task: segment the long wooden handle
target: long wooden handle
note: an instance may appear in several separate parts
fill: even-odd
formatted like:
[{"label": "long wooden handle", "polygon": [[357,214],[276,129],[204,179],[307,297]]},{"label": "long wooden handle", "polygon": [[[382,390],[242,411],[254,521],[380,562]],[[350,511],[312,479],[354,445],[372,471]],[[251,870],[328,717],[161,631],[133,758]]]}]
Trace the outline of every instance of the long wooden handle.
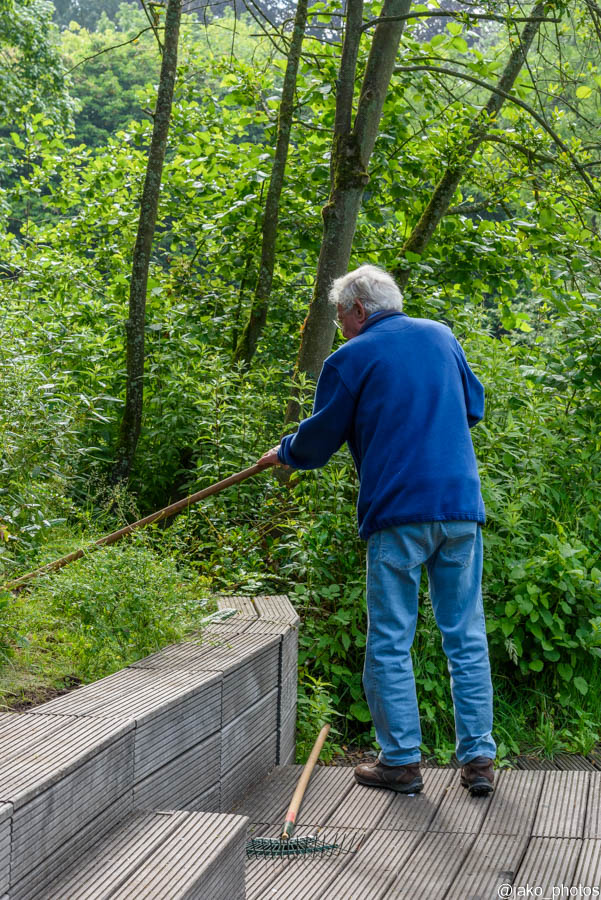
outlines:
[{"label": "long wooden handle", "polygon": [[330,729],[330,724],[325,724],[321,730],[316,740],[299,780],[291,801],[286,817],[281,835],[281,840],[287,840],[291,837],[294,830],[298,813],[304,794],[312,773]]},{"label": "long wooden handle", "polygon": [[174,514],[211,495],[219,492],[230,486],[240,482],[266,469],[268,466],[256,464],[168,506],[146,517],[101,538],[87,547],[73,552],[59,559],[45,565],[7,584],[3,587],[8,590],[13,590],[20,587],[32,578],[61,568],[71,562],[77,560],[97,547],[106,546],[112,544],[141,527],[157,522]]}]

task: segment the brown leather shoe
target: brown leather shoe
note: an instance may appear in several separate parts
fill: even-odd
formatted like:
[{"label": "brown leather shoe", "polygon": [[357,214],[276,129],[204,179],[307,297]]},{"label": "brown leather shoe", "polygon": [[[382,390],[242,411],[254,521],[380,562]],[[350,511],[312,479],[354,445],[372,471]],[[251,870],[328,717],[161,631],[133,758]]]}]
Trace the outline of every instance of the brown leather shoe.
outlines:
[{"label": "brown leather shoe", "polygon": [[422,790],[423,786],[419,763],[396,766],[389,766],[377,761],[361,763],[354,768],[355,780],[361,784],[369,786],[387,788],[400,793],[409,794],[416,793]]},{"label": "brown leather shoe", "polygon": [[470,794],[475,795],[485,795],[494,792],[494,777],[493,760],[487,757],[480,756],[475,758],[461,768],[461,784],[469,790]]}]

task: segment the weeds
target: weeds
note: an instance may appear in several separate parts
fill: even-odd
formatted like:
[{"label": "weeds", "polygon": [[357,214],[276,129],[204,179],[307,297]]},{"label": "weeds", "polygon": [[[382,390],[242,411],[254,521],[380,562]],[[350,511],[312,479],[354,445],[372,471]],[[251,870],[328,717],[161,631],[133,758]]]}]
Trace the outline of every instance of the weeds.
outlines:
[{"label": "weeds", "polygon": [[50,686],[58,690],[70,682],[86,682],[100,678],[174,641],[181,640],[188,631],[197,629],[202,619],[212,607],[210,602],[202,599],[202,584],[195,573],[176,564],[173,559],[154,550],[149,539],[139,537],[131,543],[98,551],[57,573],[41,578],[28,590],[16,595],[3,595],[3,617],[6,628],[3,650],[6,663],[0,681],[0,695],[5,705],[19,703],[32,689],[30,673],[34,673],[36,686],[43,691]]}]

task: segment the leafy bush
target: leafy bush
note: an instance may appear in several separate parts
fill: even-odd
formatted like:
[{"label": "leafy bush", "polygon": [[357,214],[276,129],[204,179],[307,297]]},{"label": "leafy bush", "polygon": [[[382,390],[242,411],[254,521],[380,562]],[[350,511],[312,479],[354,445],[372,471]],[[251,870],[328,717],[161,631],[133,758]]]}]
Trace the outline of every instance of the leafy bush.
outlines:
[{"label": "leafy bush", "polygon": [[319,757],[325,762],[330,762],[335,755],[341,752],[341,748],[335,739],[340,733],[336,726],[336,716],[340,715],[333,706],[332,698],[328,690],[331,686],[319,679],[313,678],[302,667],[299,672],[299,687],[297,711],[296,742],[296,762],[305,764],[316,739],[322,727],[328,722],[331,726],[328,738]]},{"label": "leafy bush", "polygon": [[202,585],[190,570],[177,565],[174,559],[152,547],[149,539],[138,537],[134,542],[98,550],[57,572],[36,580],[28,592],[23,592],[6,604],[1,613],[10,627],[27,638],[26,647],[11,646],[12,660],[4,675],[7,684],[18,681],[19,671],[37,670],[39,683],[60,686],[65,680],[90,681],[104,676],[170,643],[181,639],[186,632],[197,627],[210,605],[209,601],[201,599]]}]

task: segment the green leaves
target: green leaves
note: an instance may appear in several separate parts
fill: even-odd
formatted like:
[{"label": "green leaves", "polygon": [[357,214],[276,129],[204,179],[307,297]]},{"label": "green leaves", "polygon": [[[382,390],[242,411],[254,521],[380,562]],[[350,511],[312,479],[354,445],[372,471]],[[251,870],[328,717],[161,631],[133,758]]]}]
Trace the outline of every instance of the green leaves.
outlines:
[{"label": "green leaves", "polygon": [[460,37],[455,37],[450,43],[450,47],[455,50],[463,54],[468,52],[468,46],[467,42],[464,38]]},{"label": "green leaves", "polygon": [[371,721],[371,714],[366,702],[364,701],[358,701],[350,704],[349,711],[350,715],[359,722],[366,723]]},{"label": "green leaves", "polygon": [[559,675],[563,680],[568,682],[572,679],[573,673],[573,667],[566,663],[559,663],[557,667],[557,671]]}]

